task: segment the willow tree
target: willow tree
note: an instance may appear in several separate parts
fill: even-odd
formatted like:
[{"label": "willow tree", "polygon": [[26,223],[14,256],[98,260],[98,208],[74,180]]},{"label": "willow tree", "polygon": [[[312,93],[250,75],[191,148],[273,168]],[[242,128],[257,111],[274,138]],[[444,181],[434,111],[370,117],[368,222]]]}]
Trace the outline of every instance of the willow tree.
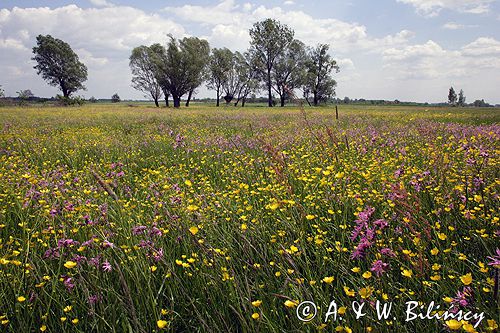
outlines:
[{"label": "willow tree", "polygon": [[65,98],[69,98],[71,94],[81,89],[85,89],[84,83],[87,79],[87,67],[79,61],[78,55],[71,49],[70,45],[65,42],[50,35],[40,35],[36,37],[37,46],[33,47],[33,51],[34,57],[31,59],[37,62],[34,67],[39,75],[51,85],[59,87]]},{"label": "willow tree", "polygon": [[276,60],[284,51],[293,40],[294,36],[294,31],[286,25],[281,24],[279,21],[272,19],[266,19],[266,20],[255,23],[249,32],[251,39],[250,53],[255,57],[260,69],[262,73],[262,78],[266,85],[268,94],[268,106],[273,106],[272,93],[272,71],[275,64]]},{"label": "willow tree", "polygon": [[140,91],[144,92],[146,97],[151,97],[154,101],[155,105],[159,108],[159,100],[162,96],[163,93],[162,88],[156,78],[156,68],[155,61],[156,57],[155,50],[156,46],[154,45],[150,47],[142,45],[133,49],[128,62],[132,72],[132,87]]}]

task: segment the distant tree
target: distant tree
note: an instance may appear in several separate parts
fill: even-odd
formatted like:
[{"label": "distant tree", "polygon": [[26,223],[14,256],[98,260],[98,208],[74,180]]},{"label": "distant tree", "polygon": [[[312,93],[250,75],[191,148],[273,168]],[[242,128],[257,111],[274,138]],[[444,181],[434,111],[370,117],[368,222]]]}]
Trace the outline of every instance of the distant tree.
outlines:
[{"label": "distant tree", "polygon": [[[345,96],[347,97],[344,97],[343,102],[345,104],[350,104],[351,101],[349,97]],[[372,103],[373,105],[373,101],[371,101]]]},{"label": "distant tree", "polygon": [[242,87],[242,85],[246,82],[248,74],[245,67],[245,61],[244,57],[240,52],[236,51],[237,52],[231,53],[231,58],[226,73],[225,79],[222,84],[223,97],[227,105],[237,96]]},{"label": "distant tree", "polygon": [[458,105],[463,107],[464,105],[465,107],[466,96],[465,98],[464,93],[462,89],[461,89],[458,96]]},{"label": "distant tree", "polygon": [[185,105],[187,108],[195,91],[203,82],[206,76],[206,72],[210,54],[210,47],[208,41],[194,37],[190,37],[188,38],[184,38],[181,42],[182,48],[187,58],[187,65],[188,63],[187,73],[190,84],[188,95]]},{"label": "distant tree", "polygon": [[5,93],[4,90],[0,84],[0,98],[1,98],[5,97]]},{"label": "distant tree", "polygon": [[280,105],[282,108],[285,104],[285,101],[293,90],[303,85],[306,74],[307,52],[304,43],[298,40],[293,40],[280,55],[277,56],[275,65],[274,65],[272,70],[273,90],[277,93],[280,98]]},{"label": "distant tree", "polygon": [[483,100],[485,99],[480,99],[482,100],[475,100],[473,103],[474,106],[477,107],[488,107],[491,105],[487,103]]},{"label": "distant tree", "polygon": [[113,103],[117,103],[121,101],[121,100],[118,94],[116,92],[113,96],[112,94],[111,101]]},{"label": "distant tree", "polygon": [[207,75],[207,88],[211,89],[216,90],[216,106],[219,106],[220,102],[223,92],[223,85],[227,80],[229,71],[231,70],[231,66],[233,61],[233,53],[229,49],[225,48],[220,49],[214,48],[211,55],[209,59]]},{"label": "distant tree", "polygon": [[33,97],[34,97],[34,95],[30,89],[25,89],[27,90],[21,90],[15,93],[19,94],[18,95],[18,98],[23,100],[27,100]]},{"label": "distant tree", "polygon": [[331,76],[333,71],[338,72],[339,68],[335,60],[330,55],[328,52],[329,48],[329,44],[318,44],[317,47],[312,49],[306,64],[307,72],[303,89],[304,96],[309,104],[311,105],[310,98],[312,94],[312,105],[316,106],[321,102],[326,102],[331,97],[335,95],[336,81]]},{"label": "distant tree", "polygon": [[97,103],[97,99],[93,96],[91,97],[90,97],[88,101],[91,103]]},{"label": "distant tree", "polygon": [[34,57],[31,59],[38,63],[33,67],[37,70],[37,74],[41,74],[43,79],[53,86],[59,86],[65,98],[68,98],[73,93],[81,89],[85,89],[83,82],[87,80],[87,68],[84,64],[80,62],[78,56],[67,43],[59,39],[54,38],[49,35],[40,35],[36,38],[37,42],[37,46],[33,47]]},{"label": "distant tree", "polygon": [[158,108],[159,106],[159,100],[163,94],[162,88],[156,78],[155,53],[154,54],[156,48],[153,44],[152,48],[145,46],[140,46],[133,49],[128,62],[132,72],[132,87],[137,90],[144,92],[147,98],[151,97]]},{"label": "distant tree", "polygon": [[241,106],[244,107],[247,98],[249,94],[255,94],[260,88],[260,84],[259,79],[260,77],[259,72],[255,65],[253,58],[249,52],[245,52],[242,57],[237,57],[237,64],[239,79],[241,83],[239,89],[235,95],[237,99],[234,105],[237,106],[241,100]]},{"label": "distant tree", "polygon": [[276,60],[284,51],[293,40],[294,35],[294,31],[287,26],[282,24],[278,21],[273,19],[266,19],[266,20],[255,23],[249,32],[251,38],[250,45],[251,43],[250,51],[253,57],[255,58],[262,75],[262,78],[266,85],[268,94],[268,106],[273,106],[272,89],[272,70],[275,64]]},{"label": "distant tree", "polygon": [[450,87],[448,97],[448,104],[455,106],[457,101],[457,96],[455,91],[453,87]]},{"label": "distant tree", "polygon": [[158,59],[156,63],[158,69],[157,76],[158,81],[164,90],[171,94],[174,101],[174,107],[180,107],[180,100],[183,95],[189,94],[188,99],[189,101],[196,87],[200,85],[204,76],[204,62],[199,59],[202,58],[208,59],[209,51],[208,42],[202,41],[195,37],[184,38],[178,42],[172,35],[166,49],[162,47],[159,53]]}]

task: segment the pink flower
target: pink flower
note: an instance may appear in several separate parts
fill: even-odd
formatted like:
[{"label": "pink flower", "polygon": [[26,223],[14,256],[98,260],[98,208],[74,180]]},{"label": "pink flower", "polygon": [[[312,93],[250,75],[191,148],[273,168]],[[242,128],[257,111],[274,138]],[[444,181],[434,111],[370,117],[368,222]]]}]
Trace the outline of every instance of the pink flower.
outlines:
[{"label": "pink flower", "polygon": [[112,267],[110,263],[106,260],[102,265],[102,267],[103,271],[108,272],[112,271]]}]

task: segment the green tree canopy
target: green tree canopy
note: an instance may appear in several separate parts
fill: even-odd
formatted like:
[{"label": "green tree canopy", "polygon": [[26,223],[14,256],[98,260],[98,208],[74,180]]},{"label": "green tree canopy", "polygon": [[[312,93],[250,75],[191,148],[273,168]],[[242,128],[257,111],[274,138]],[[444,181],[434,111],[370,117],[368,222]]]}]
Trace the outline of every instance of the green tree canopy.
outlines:
[{"label": "green tree canopy", "polygon": [[87,80],[87,67],[79,61],[78,55],[71,49],[70,45],[63,41],[55,38],[50,35],[40,35],[36,37],[37,42],[37,46],[33,47],[33,51],[34,57],[31,59],[38,63],[34,67],[39,75],[51,85],[60,88],[65,98],[67,98],[73,93],[81,89],[85,89],[83,82]]},{"label": "green tree canopy", "polygon": [[147,98],[151,97],[154,101],[156,106],[159,107],[158,101],[162,96],[163,92],[155,74],[156,70],[155,61],[156,54],[155,53],[157,46],[154,45],[150,47],[144,46],[143,45],[133,49],[129,61],[129,65],[131,69],[133,77],[132,78],[132,87],[140,91],[144,92]]},{"label": "green tree canopy", "polygon": [[333,71],[338,72],[339,68],[335,60],[330,55],[328,52],[329,48],[329,44],[318,44],[317,47],[311,50],[306,66],[307,68],[307,72],[303,89],[304,96],[309,104],[311,104],[310,97],[312,97],[312,103],[315,107],[321,102],[326,102],[327,99],[335,95],[336,81],[331,76]]},{"label": "green tree canopy", "polygon": [[294,31],[287,26],[282,24],[278,21],[273,19],[266,19],[266,20],[255,23],[249,32],[251,38],[250,45],[251,43],[250,51],[253,57],[255,57],[258,67],[261,71],[263,81],[266,83],[268,95],[268,105],[273,107],[272,92],[272,78],[271,73],[276,60],[284,51],[293,40],[294,35]]}]

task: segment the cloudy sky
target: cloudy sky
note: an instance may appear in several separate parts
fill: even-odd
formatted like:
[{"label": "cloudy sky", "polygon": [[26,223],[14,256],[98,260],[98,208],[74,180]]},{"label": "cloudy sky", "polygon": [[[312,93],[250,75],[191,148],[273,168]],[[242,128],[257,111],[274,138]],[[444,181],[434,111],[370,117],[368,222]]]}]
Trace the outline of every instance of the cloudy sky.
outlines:
[{"label": "cloudy sky", "polygon": [[[272,17],[294,28],[296,37],[307,44],[330,43],[331,53],[340,65],[341,71],[334,77],[338,80],[337,96],[342,97],[435,102],[446,101],[449,86],[464,90],[469,102],[482,98],[491,103],[500,103],[500,0],[354,0],[348,1],[326,0],[273,0],[269,1],[233,0],[153,0],[143,1],[121,0],[51,0],[43,1],[23,0],[19,1],[1,0],[0,5],[0,83],[9,96],[21,89],[31,89],[36,95],[49,97],[59,93],[57,89],[49,86],[34,72],[31,52],[37,34],[50,34],[69,43],[89,69],[88,90],[79,93],[87,97],[108,98],[116,92],[124,99],[140,99],[144,96],[131,88],[128,57],[135,46],[166,42],[168,32],[177,37],[194,35],[207,39],[213,47],[227,47],[234,50],[245,50],[249,44],[248,30],[254,22]],[[206,88],[201,88],[198,97],[213,96]]]}]

